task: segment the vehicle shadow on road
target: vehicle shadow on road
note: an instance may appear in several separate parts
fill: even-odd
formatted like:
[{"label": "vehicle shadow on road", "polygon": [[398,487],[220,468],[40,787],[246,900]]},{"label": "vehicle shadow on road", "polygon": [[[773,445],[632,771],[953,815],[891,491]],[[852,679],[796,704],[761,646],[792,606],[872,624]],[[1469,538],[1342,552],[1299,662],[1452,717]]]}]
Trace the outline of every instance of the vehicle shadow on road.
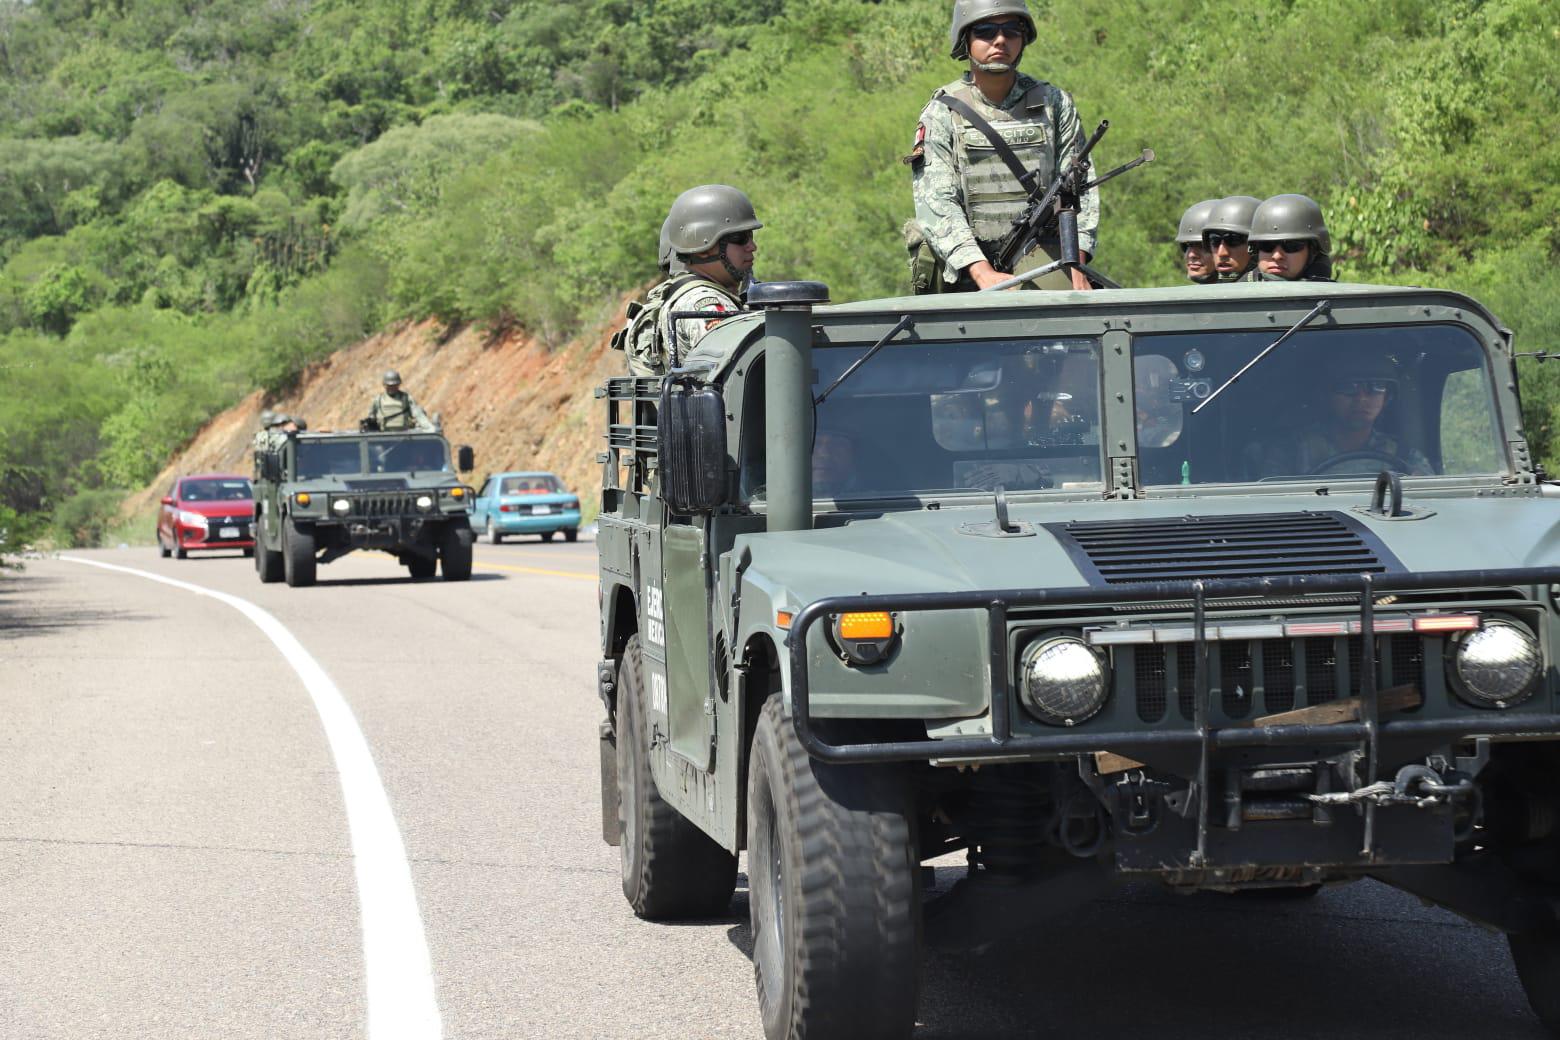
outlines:
[{"label": "vehicle shadow on road", "polygon": [[[1180,896],[1149,886],[1127,887],[1049,919],[1035,935],[1003,939],[977,951],[930,949],[923,955],[918,1040],[1006,1040],[1087,1035],[1092,1040],[1203,1040],[1262,1036],[1266,1040],[1364,1038],[1542,1038],[1548,1035],[1528,1010],[1503,940],[1448,916],[1426,911],[1368,881],[1304,900],[1216,894]],[[728,939],[751,960],[753,948],[745,898],[733,902]],[[1348,892],[1372,886],[1363,899]]]},{"label": "vehicle shadow on road", "polygon": [[61,583],[61,579],[23,574],[0,578],[0,641],[15,640],[31,636],[47,635],[61,630],[114,623],[156,620],[150,615],[125,610],[69,606],[56,600],[45,602],[34,593]]},{"label": "vehicle shadow on road", "polygon": [[[414,579],[402,575],[370,578],[317,579],[315,585],[322,588],[335,587],[411,586],[435,586],[447,583],[441,578]],[[508,578],[499,574],[473,573],[468,580],[474,582],[504,581]]]}]

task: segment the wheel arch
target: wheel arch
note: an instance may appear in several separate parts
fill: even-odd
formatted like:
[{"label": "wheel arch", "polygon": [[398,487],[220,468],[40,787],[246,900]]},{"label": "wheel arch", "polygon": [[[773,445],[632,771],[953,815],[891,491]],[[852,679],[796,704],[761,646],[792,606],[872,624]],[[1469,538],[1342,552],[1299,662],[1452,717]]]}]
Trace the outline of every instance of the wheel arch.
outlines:
[{"label": "wheel arch", "polygon": [[735,791],[737,848],[746,846],[748,773],[752,757],[753,740],[764,704],[773,695],[782,692],[783,684],[780,668],[781,654],[768,633],[760,632],[751,635],[743,646],[741,680],[738,685],[737,724],[742,735],[736,775]]}]

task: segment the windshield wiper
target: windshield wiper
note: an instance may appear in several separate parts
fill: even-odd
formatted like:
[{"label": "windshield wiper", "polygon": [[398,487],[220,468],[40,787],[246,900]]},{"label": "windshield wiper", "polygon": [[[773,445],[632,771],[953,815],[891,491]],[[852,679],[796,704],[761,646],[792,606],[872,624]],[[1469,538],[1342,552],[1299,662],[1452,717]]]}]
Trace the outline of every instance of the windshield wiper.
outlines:
[{"label": "windshield wiper", "polygon": [[860,358],[848,367],[834,382],[813,400],[814,407],[821,405],[829,396],[857,370],[901,332],[912,328],[914,323],[913,316],[906,314],[876,343]]},{"label": "windshield wiper", "polygon": [[1331,311],[1331,300],[1322,300],[1313,309],[1300,319],[1271,344],[1261,351],[1204,400],[1191,409],[1191,413],[1195,415],[1211,403],[1265,357],[1293,335],[1305,327],[1317,317]]}]

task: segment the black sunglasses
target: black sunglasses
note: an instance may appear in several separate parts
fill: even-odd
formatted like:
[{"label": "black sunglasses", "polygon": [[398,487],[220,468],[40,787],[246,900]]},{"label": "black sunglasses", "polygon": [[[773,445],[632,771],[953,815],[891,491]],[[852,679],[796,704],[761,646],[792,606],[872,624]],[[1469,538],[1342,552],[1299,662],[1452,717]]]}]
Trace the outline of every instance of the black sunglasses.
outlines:
[{"label": "black sunglasses", "polygon": [[1204,233],[1204,244],[1211,249],[1223,244],[1229,247],[1234,247],[1246,244],[1248,240],[1248,235],[1239,232],[1223,231],[1212,231]]},{"label": "black sunglasses", "polygon": [[1255,243],[1258,252],[1283,252],[1287,254],[1294,255],[1299,253],[1309,246],[1309,242],[1305,240],[1284,240],[1278,241]]},{"label": "black sunglasses", "polygon": [[1004,35],[1011,39],[1027,39],[1027,27],[1021,22],[1005,22],[1001,23],[981,22],[972,26],[970,32],[973,37],[985,42],[993,41],[998,35]]},{"label": "black sunglasses", "polygon": [[744,247],[752,243],[753,239],[753,232],[750,230],[729,233],[721,238],[722,245],[731,245]]},{"label": "black sunglasses", "polygon": [[1332,385],[1332,392],[1340,396],[1351,397],[1363,393],[1374,396],[1388,393],[1393,383],[1389,380],[1377,379],[1340,379]]}]

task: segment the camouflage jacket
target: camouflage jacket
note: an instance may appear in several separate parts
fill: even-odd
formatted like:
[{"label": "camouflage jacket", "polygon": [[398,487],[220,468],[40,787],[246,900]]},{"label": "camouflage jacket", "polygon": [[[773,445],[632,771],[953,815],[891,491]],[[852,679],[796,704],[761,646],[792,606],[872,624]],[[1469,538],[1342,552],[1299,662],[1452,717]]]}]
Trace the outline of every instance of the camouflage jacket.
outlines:
[{"label": "camouflage jacket", "polygon": [[376,420],[379,429],[388,431],[407,430],[436,431],[436,426],[421,407],[407,393],[403,392],[381,393],[374,398],[367,417]]},{"label": "camouflage jacket", "polygon": [[[921,114],[913,151],[905,158],[912,168],[912,188],[916,217],[926,241],[944,262],[944,279],[953,284],[966,267],[988,257],[1014,218],[1023,210],[1028,196],[981,130],[935,99],[944,93],[960,98],[985,118],[1010,146],[1022,164],[1038,172],[1040,185],[1048,185],[1058,170],[1070,164],[1086,141],[1072,97],[1065,91],[1020,73],[1007,97],[1000,104],[992,105],[967,76],[938,90]],[[1099,212],[1097,188],[1081,197],[1078,224],[1080,250],[1091,255],[1095,253]]]},{"label": "camouflage jacket", "polygon": [[[685,361],[693,347],[722,319],[718,314],[736,314],[743,310],[742,302],[736,294],[710,279],[699,277],[678,286],[667,295],[657,322],[657,337],[661,350],[659,375],[664,373],[674,345],[678,361]],[[672,337],[673,325],[671,315],[675,312],[714,312],[711,317],[678,319],[675,324],[675,345]]]},{"label": "camouflage jacket", "polygon": [[1374,429],[1363,446],[1356,449],[1345,449],[1339,446],[1325,426],[1316,425],[1306,428],[1292,443],[1272,446],[1263,453],[1260,476],[1316,474],[1326,462],[1341,455],[1351,455],[1357,452],[1370,452],[1383,457],[1381,468],[1386,468],[1388,457],[1404,464],[1409,475],[1432,475],[1434,471],[1428,459],[1420,452]]}]

